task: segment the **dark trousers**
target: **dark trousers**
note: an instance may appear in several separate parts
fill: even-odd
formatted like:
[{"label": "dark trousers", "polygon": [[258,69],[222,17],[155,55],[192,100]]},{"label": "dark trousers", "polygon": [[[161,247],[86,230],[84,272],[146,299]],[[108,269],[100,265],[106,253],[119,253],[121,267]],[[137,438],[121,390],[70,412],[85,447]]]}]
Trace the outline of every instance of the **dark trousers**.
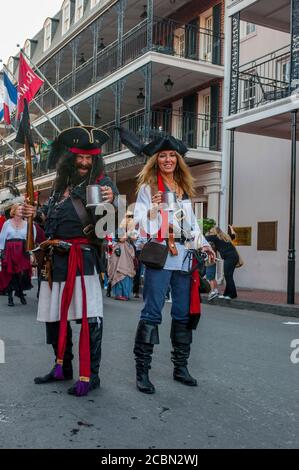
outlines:
[{"label": "dark trousers", "polygon": [[238,261],[238,256],[236,255],[237,256],[232,256],[225,259],[224,260],[224,275],[226,283],[225,291],[224,292],[223,296],[228,296],[232,298],[236,298],[237,296],[237,292],[233,276],[236,265]]}]

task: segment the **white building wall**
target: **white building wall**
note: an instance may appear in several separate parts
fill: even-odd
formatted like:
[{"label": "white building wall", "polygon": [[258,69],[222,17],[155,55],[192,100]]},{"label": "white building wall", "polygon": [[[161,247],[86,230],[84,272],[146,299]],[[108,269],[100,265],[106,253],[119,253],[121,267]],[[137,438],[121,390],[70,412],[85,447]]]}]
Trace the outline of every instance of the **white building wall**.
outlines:
[{"label": "white building wall", "polygon": [[[236,133],[234,220],[234,226],[252,226],[252,245],[237,247],[245,262],[243,267],[235,271],[235,280],[239,287],[287,291],[287,268],[289,221],[290,185],[291,145],[290,141],[240,133]],[[278,221],[277,251],[257,251],[257,223],[265,221]],[[296,279],[296,291],[299,291],[299,258],[297,252]],[[299,208],[299,164],[297,170],[297,194],[296,207]],[[296,236],[297,246],[299,238],[299,214],[297,210]]]}]

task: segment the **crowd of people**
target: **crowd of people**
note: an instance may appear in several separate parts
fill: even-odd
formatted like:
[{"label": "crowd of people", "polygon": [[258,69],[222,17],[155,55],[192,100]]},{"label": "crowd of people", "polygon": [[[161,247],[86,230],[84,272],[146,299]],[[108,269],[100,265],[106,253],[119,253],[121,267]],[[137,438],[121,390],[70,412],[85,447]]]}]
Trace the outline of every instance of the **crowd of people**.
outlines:
[{"label": "crowd of people", "polygon": [[[193,210],[191,200],[195,193],[194,180],[184,157],[188,150],[181,141],[171,136],[162,136],[145,145],[123,129],[119,129],[122,142],[137,155],[143,154],[149,158],[138,176],[137,187],[137,199],[134,212],[127,210],[114,233],[99,237],[96,231],[97,223],[107,214],[98,215],[95,206],[87,205],[86,188],[91,185],[99,185],[103,203],[112,205],[117,213],[119,206],[119,191],[106,173],[100,147],[110,138],[104,131],[90,126],[76,126],[60,133],[53,144],[48,163],[49,169],[57,169],[51,198],[40,207],[20,198],[15,187],[12,196],[0,208],[0,256],[1,260],[0,293],[7,296],[10,308],[15,305],[15,296],[26,305],[26,290],[32,288],[32,268],[36,267],[38,275],[38,297],[37,320],[45,323],[47,344],[51,344],[54,352],[54,365],[48,374],[38,376],[33,380],[39,385],[73,378],[73,362],[72,320],[81,325],[79,348],[79,379],[67,390],[70,395],[83,396],[100,386],[99,374],[103,328],[103,299],[102,288],[106,288],[106,295],[118,301],[128,301],[143,295],[143,305],[137,327],[133,349],[136,363],[136,386],[141,392],[150,394],[156,391],[149,377],[154,346],[159,344],[159,330],[165,301],[172,298],[171,315],[172,319],[170,335],[172,345],[173,379],[189,386],[197,386],[197,380],[189,373],[188,366],[193,333],[197,326],[201,311],[200,298],[200,278],[198,268],[198,249],[208,257],[206,276],[213,288],[210,300],[218,295],[215,266],[217,253],[223,258],[226,286],[223,299],[234,299],[237,295],[233,274],[239,259],[231,238],[215,226],[203,237]],[[34,237],[37,248],[29,253],[26,247],[28,217],[34,217]],[[176,198],[176,211],[163,207],[163,196],[170,193]]]}]

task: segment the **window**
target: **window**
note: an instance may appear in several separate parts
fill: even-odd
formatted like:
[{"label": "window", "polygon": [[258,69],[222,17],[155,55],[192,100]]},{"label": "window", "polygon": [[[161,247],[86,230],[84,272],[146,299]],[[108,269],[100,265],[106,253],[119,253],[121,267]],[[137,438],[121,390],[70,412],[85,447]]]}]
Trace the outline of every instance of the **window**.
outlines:
[{"label": "window", "polygon": [[256,85],[255,81],[253,77],[249,77],[251,78],[244,80],[243,85],[243,109],[250,109],[254,108],[255,104],[256,92]]},{"label": "window", "polygon": [[49,49],[51,45],[52,35],[52,22],[50,18],[45,22],[44,27],[44,51],[48,50]]},{"label": "window", "polygon": [[241,21],[240,26],[240,37],[241,39],[245,38],[250,35],[253,35],[256,31],[256,26],[255,24],[243,21]]},{"label": "window", "polygon": [[100,0],[91,0],[91,4],[90,8],[92,9],[98,4]]},{"label": "window", "polygon": [[75,22],[79,21],[83,16],[84,10],[84,0],[76,0],[75,15]]},{"label": "window", "polygon": [[31,58],[31,42],[30,40],[26,40],[24,47],[25,54],[30,58]]},{"label": "window", "polygon": [[64,3],[62,9],[62,34],[64,34],[69,30],[70,26],[70,13],[71,9],[70,5],[70,1],[69,0],[65,2]]},{"label": "window", "polygon": [[214,17],[210,16],[205,19],[205,23],[204,44],[204,60],[211,61],[213,44],[213,18]]},{"label": "window", "polygon": [[286,58],[276,62],[276,79],[279,83],[278,82],[278,86],[284,86],[284,85],[289,83],[290,79],[290,66],[291,66],[289,58]]}]

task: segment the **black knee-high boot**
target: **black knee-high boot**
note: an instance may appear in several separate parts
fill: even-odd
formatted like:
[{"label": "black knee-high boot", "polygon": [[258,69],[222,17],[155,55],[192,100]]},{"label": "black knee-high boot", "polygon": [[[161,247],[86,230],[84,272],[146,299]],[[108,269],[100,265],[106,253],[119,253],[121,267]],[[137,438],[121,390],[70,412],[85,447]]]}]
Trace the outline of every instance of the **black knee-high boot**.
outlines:
[{"label": "black knee-high boot", "polygon": [[[89,386],[89,391],[100,387],[99,368],[100,367],[101,355],[102,336],[103,328],[103,319],[100,319],[100,321],[89,323],[90,345],[90,366],[91,372]],[[67,391],[71,395],[76,395],[76,383]]]},{"label": "black knee-high boot", "polygon": [[[72,361],[73,357],[72,348],[73,345],[72,340],[72,330],[70,325],[68,322],[67,329],[67,341],[66,348],[64,356],[63,366],[64,380],[69,380],[73,379],[73,372]],[[47,343],[52,345],[55,356],[55,364],[57,358],[58,348],[59,328],[60,322],[56,322],[52,323],[46,323],[47,339]],[[55,365],[50,372],[44,376],[35,377],[34,382],[37,384],[43,384],[58,381],[54,376]]]},{"label": "black knee-high boot", "polygon": [[154,345],[159,343],[158,325],[142,320],[138,323],[135,340],[134,350],[136,365],[136,383],[137,387],[140,391],[144,393],[151,394],[155,392],[155,388],[153,384],[149,380],[148,372],[151,367],[150,364],[151,364]]},{"label": "black knee-high boot", "polygon": [[174,380],[179,381],[186,385],[193,386],[197,386],[197,380],[191,376],[189,372],[187,367],[188,359],[190,355],[192,339],[192,330],[188,329],[186,324],[173,320],[172,321],[170,338],[171,338],[173,349],[171,356],[171,359],[174,365],[174,369],[173,376]]}]

